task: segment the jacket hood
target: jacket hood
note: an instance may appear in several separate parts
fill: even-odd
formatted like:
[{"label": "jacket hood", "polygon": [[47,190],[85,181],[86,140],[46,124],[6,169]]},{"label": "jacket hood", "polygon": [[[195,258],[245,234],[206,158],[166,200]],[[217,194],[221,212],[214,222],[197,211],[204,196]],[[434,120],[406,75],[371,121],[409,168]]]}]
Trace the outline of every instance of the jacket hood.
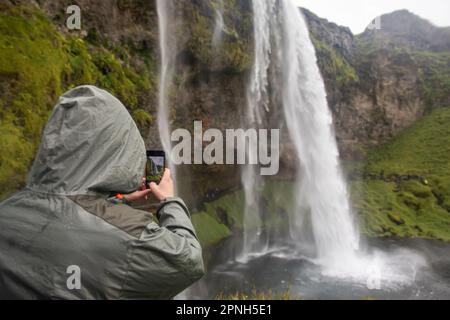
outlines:
[{"label": "jacket hood", "polygon": [[73,194],[108,193],[114,192],[129,193],[139,189],[144,172],[146,158],[145,145],[136,125],[129,113],[120,101],[107,92],[93,86],[81,86],[67,92],[59,100],[44,130],[41,145],[29,176],[27,186],[35,191],[69,195]]}]

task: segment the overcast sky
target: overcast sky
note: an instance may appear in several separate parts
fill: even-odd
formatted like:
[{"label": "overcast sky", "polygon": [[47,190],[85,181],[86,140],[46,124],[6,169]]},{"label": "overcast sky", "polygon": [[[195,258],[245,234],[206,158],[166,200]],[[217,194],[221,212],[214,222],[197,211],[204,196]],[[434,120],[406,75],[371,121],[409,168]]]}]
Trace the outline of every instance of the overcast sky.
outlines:
[{"label": "overcast sky", "polygon": [[439,26],[450,26],[450,0],[295,0],[299,5],[308,9],[323,18],[341,25],[349,27],[356,34],[363,32],[368,24],[376,17],[399,9],[406,9],[426,19]]}]

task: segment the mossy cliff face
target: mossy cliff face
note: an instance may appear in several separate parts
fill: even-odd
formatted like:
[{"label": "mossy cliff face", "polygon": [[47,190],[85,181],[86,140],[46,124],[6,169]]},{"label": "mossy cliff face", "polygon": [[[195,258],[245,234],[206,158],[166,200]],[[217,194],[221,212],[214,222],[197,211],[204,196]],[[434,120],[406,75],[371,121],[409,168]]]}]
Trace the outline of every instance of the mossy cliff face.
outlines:
[{"label": "mossy cliff face", "polygon": [[115,94],[122,100],[143,130],[153,123],[153,115],[147,99],[154,86],[154,69],[149,61],[138,68],[131,63],[124,49],[122,56],[111,46],[106,43],[92,42],[90,38],[78,33],[71,33],[59,31],[63,27],[54,23],[39,7],[24,2],[18,5],[2,4],[0,14],[0,101],[1,145],[0,165],[0,197],[4,197],[24,185],[27,173],[39,144],[41,132],[56,101],[63,92],[78,85],[85,84],[95,84]]}]

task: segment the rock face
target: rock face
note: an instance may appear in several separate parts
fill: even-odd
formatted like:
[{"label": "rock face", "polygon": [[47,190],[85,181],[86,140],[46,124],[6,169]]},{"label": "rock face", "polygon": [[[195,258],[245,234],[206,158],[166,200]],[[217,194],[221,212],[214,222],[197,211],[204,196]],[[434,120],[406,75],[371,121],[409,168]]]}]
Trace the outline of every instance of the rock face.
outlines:
[{"label": "rock face", "polygon": [[330,22],[325,19],[319,17],[310,11],[306,9],[302,9],[303,14],[307,20],[310,31],[315,39],[320,41],[335,49],[338,52],[344,57],[349,60],[352,58],[354,50],[354,36],[350,29],[346,27],[340,26],[334,23]]}]

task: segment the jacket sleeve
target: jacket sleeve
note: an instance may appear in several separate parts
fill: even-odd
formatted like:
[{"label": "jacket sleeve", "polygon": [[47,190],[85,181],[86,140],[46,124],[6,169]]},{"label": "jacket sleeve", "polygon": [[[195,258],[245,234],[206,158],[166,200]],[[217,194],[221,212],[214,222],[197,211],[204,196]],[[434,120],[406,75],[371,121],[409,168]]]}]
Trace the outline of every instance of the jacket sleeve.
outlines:
[{"label": "jacket sleeve", "polygon": [[132,246],[130,253],[128,270],[122,290],[121,298],[156,299],[170,299],[188,287],[204,275],[204,267],[201,247],[190,219],[190,214],[184,202],[179,198],[170,198],[163,202],[157,212],[159,224],[153,222],[147,225],[140,238],[132,241]]}]

